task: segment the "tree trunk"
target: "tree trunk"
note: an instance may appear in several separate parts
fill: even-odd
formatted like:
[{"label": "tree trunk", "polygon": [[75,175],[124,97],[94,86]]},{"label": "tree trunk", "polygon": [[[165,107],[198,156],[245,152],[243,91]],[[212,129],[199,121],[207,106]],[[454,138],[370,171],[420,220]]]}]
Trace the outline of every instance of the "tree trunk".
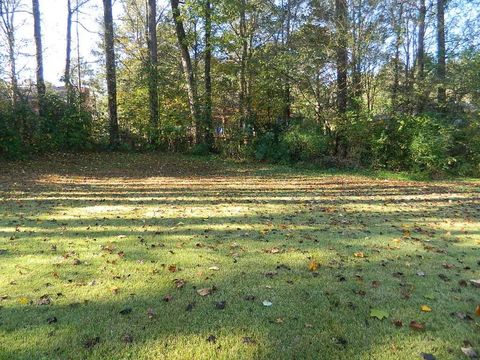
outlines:
[{"label": "tree trunk", "polygon": [[420,112],[423,111],[425,105],[424,86],[423,82],[425,78],[425,31],[426,9],[426,0],[420,0],[419,8],[418,27],[418,40],[417,61],[417,65],[418,85],[420,89],[420,94],[419,98],[418,109]]},{"label": "tree trunk", "polygon": [[[284,124],[288,124],[291,116],[291,95],[290,82],[289,65],[286,69],[286,74],[284,78],[284,88],[283,111],[283,118]],[[287,0],[286,16],[285,23],[285,28],[284,45],[290,54],[290,39],[291,17],[291,0]]]},{"label": "tree trunk", "polygon": [[41,31],[41,24],[39,2],[38,0],[32,0],[32,6],[34,22],[34,34],[36,49],[36,80],[37,94],[39,110],[39,113],[42,117],[44,114],[45,87],[43,69],[43,53]]},{"label": "tree trunk", "polygon": [[444,106],[446,102],[446,91],[445,87],[446,73],[446,56],[445,33],[445,0],[437,0],[437,70],[438,92],[437,96],[438,102],[440,106]]},{"label": "tree trunk", "polygon": [[104,42],[106,57],[106,69],[107,85],[108,99],[109,121],[109,130],[110,144],[114,149],[118,144],[118,140],[119,130],[117,113],[116,84],[116,68],[115,61],[114,38],[113,26],[112,5],[111,0],[103,0],[104,12]]},{"label": "tree trunk", "polygon": [[[72,30],[71,32],[72,24],[72,18],[73,12],[71,6],[71,0],[67,0],[67,20],[66,43],[66,60],[65,65],[64,78],[65,88],[67,89],[67,93],[70,94],[71,80],[70,82],[71,70],[71,44]],[[67,97],[70,99],[70,96]]]},{"label": "tree trunk", "polygon": [[247,32],[246,17],[246,0],[241,0],[240,13],[240,26],[239,30],[242,44],[242,49],[240,63],[240,90],[239,99],[241,115],[241,122],[240,127],[242,128],[245,126],[249,116],[248,112],[247,97],[248,86],[247,83],[247,70],[248,48]]},{"label": "tree trunk", "polygon": [[204,119],[205,131],[205,142],[210,149],[212,149],[214,144],[213,131],[212,106],[212,93],[211,70],[212,47],[211,40],[212,23],[211,20],[211,5],[210,0],[205,0],[205,48],[204,63],[205,99]]},{"label": "tree trunk", "polygon": [[157,26],[157,13],[156,0],[148,0],[148,39],[149,57],[150,61],[149,66],[149,93],[150,115],[150,142],[155,144],[158,140],[158,125],[159,117],[158,94],[158,62],[157,39],[156,24]]},{"label": "tree trunk", "polygon": [[347,17],[348,15],[347,0],[335,0],[335,13],[338,42],[336,47],[337,75],[337,108],[340,114],[345,114],[347,110],[348,93],[347,84],[348,53],[347,50]]},{"label": "tree trunk", "polygon": [[402,42],[402,33],[401,29],[403,16],[403,3],[400,3],[398,11],[399,11],[398,18],[396,18],[397,14],[394,14],[394,21],[393,25],[396,37],[395,44],[394,70],[393,77],[392,91],[391,98],[392,109],[395,113],[398,107],[398,100],[400,77],[400,49]]},{"label": "tree trunk", "polygon": [[182,65],[187,84],[187,88],[189,103],[193,124],[193,143],[197,144],[201,141],[199,121],[200,117],[199,112],[198,101],[195,77],[189,52],[183,22],[180,17],[179,0],[171,0],[172,13],[175,26],[178,43],[181,51]]}]

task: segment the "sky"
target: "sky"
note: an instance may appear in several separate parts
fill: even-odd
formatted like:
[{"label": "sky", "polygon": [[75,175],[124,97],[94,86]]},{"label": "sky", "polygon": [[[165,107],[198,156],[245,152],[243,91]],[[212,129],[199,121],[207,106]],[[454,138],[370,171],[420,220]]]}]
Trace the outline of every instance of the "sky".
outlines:
[{"label": "sky", "polygon": [[[60,79],[64,71],[65,61],[67,9],[67,0],[39,0],[41,12],[42,34],[44,53],[44,73],[46,81],[57,85],[61,83]],[[101,44],[101,21],[103,10],[102,0],[90,0],[79,15],[79,22],[80,52],[82,60],[90,62],[92,67],[95,68],[95,63],[98,59],[91,52],[98,51]],[[35,67],[35,48],[33,38],[33,22],[31,14],[31,0],[23,0],[25,12],[18,14],[17,21],[19,28],[17,36],[17,42],[20,46],[20,54],[17,65],[20,80],[33,79]],[[458,24],[465,20],[465,15],[478,17],[478,0],[455,0],[462,5],[457,13],[453,13],[452,19]],[[76,25],[73,23],[72,46],[72,59],[76,59],[77,50],[76,35]],[[120,1],[113,0],[114,6],[114,21],[121,11]],[[163,0],[159,2],[159,7],[167,3]],[[71,0],[73,7],[77,0]],[[0,76],[7,74],[0,72]],[[472,37],[476,37],[480,34],[476,34]]]},{"label": "sky", "polygon": [[[44,75],[46,81],[55,84],[61,84],[60,79],[64,71],[66,52],[67,0],[39,0],[41,13],[42,38],[44,53]],[[90,0],[79,15],[79,21],[80,53],[82,58],[87,61],[95,61],[96,59],[92,54],[92,50],[96,50],[101,43],[100,31],[101,26],[99,21],[102,17],[103,8],[101,0]],[[18,15],[17,22],[20,26],[18,32],[17,41],[20,46],[20,54],[18,63],[19,77],[24,80],[33,77],[35,62],[35,48],[33,38],[33,23],[32,16],[26,12]],[[72,26],[72,59],[76,59],[77,50],[76,31],[75,22]],[[25,10],[30,11],[31,7],[31,1],[25,1]],[[72,7],[77,0],[72,0]],[[118,4],[115,9],[118,13]]]}]

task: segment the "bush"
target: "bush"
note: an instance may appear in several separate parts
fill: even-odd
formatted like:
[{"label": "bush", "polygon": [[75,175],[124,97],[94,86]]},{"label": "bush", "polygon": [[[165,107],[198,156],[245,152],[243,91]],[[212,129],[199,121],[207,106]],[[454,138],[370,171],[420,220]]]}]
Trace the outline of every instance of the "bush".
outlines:
[{"label": "bush", "polygon": [[435,122],[429,117],[417,118],[418,130],[414,135],[410,144],[410,153],[412,165],[414,171],[425,172],[431,175],[445,173],[455,165],[456,159],[449,155],[453,143],[450,129]]},{"label": "bush", "polygon": [[284,146],[288,154],[289,161],[318,161],[324,157],[328,148],[328,140],[326,136],[321,133],[318,127],[295,125],[290,128],[286,133],[282,135],[280,141]]},{"label": "bush", "polygon": [[290,162],[309,161],[320,162],[325,155],[328,148],[328,139],[314,126],[302,124],[296,124],[283,131],[279,130],[266,132],[263,136],[261,136],[253,143],[255,156],[256,160],[264,161],[279,162],[283,163]]}]

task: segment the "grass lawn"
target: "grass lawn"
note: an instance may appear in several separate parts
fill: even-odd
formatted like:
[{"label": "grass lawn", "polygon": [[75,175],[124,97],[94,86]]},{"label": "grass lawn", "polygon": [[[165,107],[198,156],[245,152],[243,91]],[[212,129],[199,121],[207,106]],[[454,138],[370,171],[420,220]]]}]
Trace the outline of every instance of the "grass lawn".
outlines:
[{"label": "grass lawn", "polygon": [[420,359],[423,352],[439,359],[468,359],[461,349],[471,347],[480,353],[480,317],[474,313],[480,302],[480,290],[469,280],[480,279],[480,181],[420,182],[287,169],[276,166],[226,163],[218,160],[149,154],[94,154],[86,155],[56,155],[28,162],[0,162],[0,359],[396,359]]}]

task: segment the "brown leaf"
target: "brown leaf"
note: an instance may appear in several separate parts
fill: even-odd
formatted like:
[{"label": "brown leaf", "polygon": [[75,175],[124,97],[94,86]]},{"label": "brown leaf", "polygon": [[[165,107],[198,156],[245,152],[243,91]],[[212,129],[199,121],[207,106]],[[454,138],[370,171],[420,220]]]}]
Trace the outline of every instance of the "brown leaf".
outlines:
[{"label": "brown leaf", "polygon": [[425,325],[424,323],[420,323],[416,321],[411,321],[409,325],[410,328],[414,330],[423,330],[425,329]]},{"label": "brown leaf", "polygon": [[175,264],[170,265],[168,267],[168,271],[172,272],[176,272],[177,270],[177,268]]},{"label": "brown leaf", "polygon": [[201,296],[207,296],[213,293],[214,289],[212,288],[204,288],[197,290],[197,294]]},{"label": "brown leaf", "polygon": [[394,319],[393,321],[392,319],[392,323],[397,327],[403,327],[403,323],[402,321],[398,319]]},{"label": "brown leaf", "polygon": [[313,259],[314,260],[311,260],[308,266],[308,269],[313,272],[317,270],[319,266],[318,262],[317,261]]},{"label": "brown leaf", "polygon": [[477,305],[475,312],[476,315],[479,316],[480,316],[480,305]]},{"label": "brown leaf", "polygon": [[174,279],[174,284],[177,289],[183,288],[185,286],[186,282],[184,279]]}]

